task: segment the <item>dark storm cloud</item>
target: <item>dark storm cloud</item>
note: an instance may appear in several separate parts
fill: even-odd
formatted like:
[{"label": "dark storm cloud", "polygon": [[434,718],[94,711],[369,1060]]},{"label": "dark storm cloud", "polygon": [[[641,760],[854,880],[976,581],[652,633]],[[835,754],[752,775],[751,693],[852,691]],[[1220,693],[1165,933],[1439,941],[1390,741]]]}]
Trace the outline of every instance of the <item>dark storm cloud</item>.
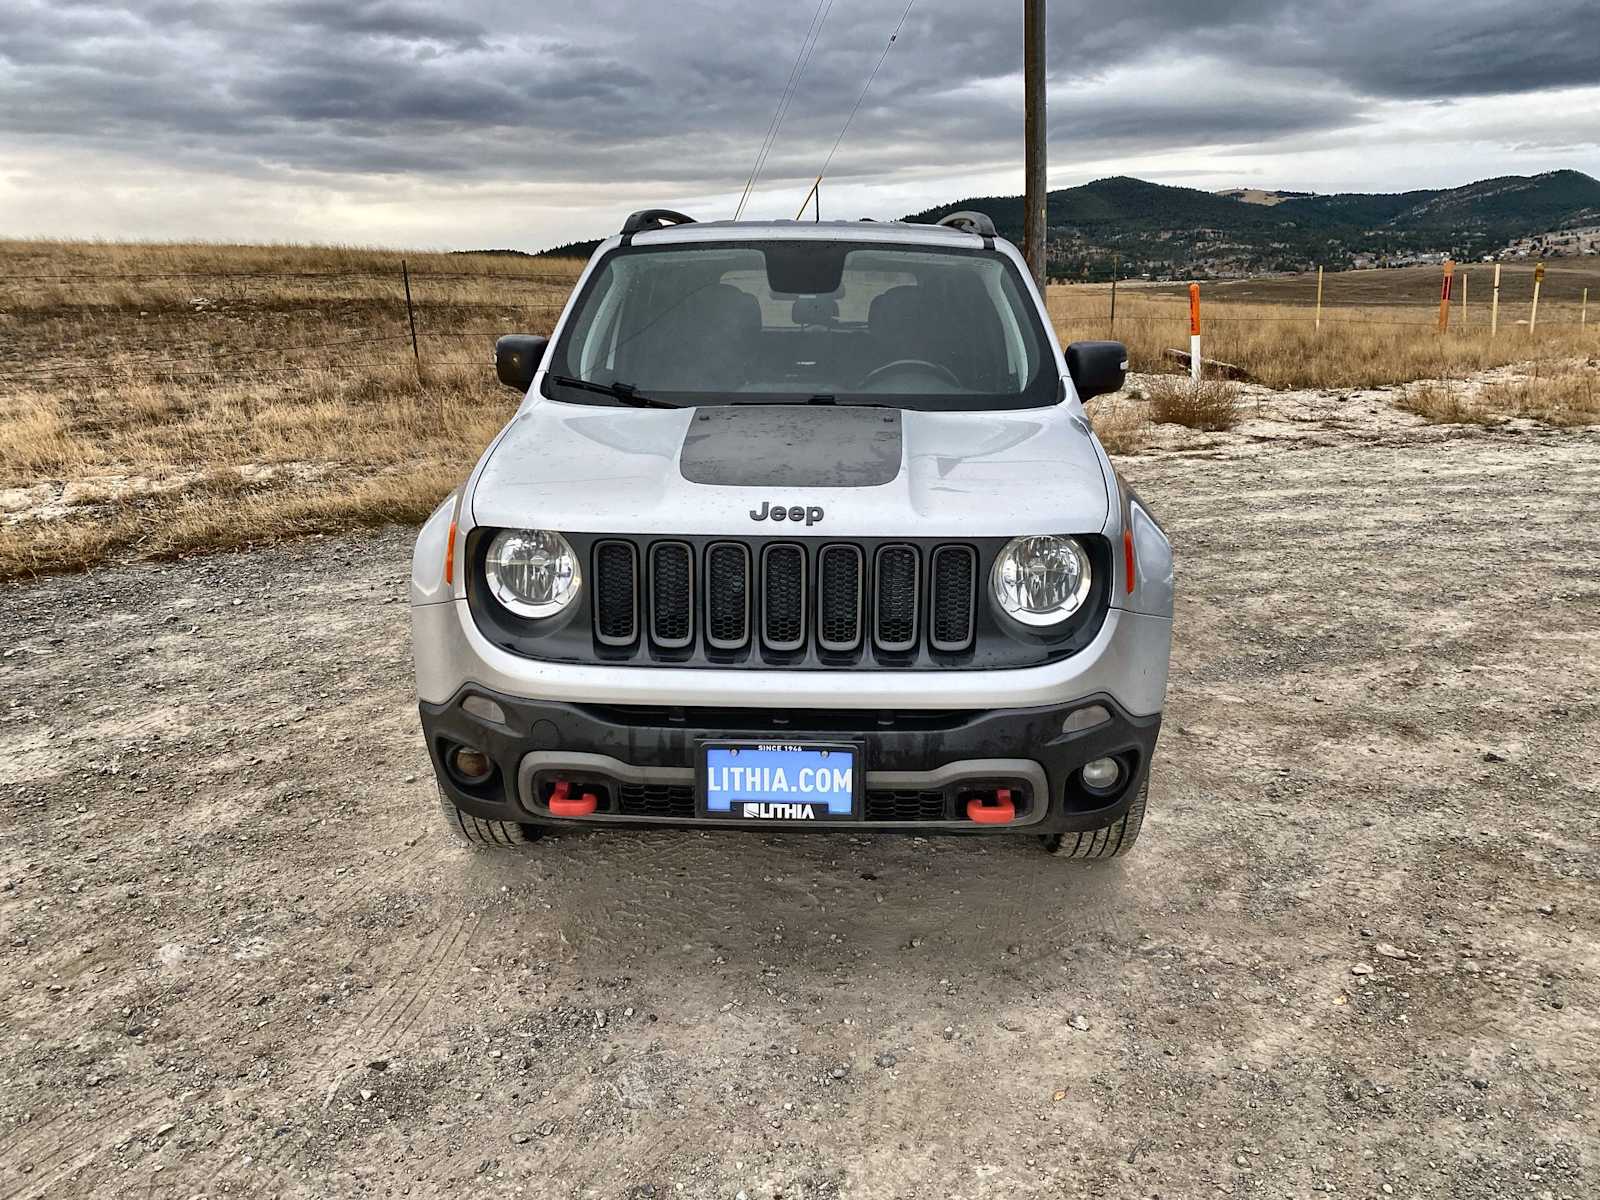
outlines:
[{"label": "dark storm cloud", "polygon": [[[496,0],[427,5],[406,0],[288,0],[259,4],[174,0],[0,0],[0,135],[247,175],[293,170],[353,173],[414,172],[469,180],[648,181],[721,189],[742,184],[813,7],[687,0],[674,4],[613,0],[536,7]],[[1474,0],[1292,5],[1281,0],[1122,0],[1114,6],[1056,3],[1050,7],[1053,137],[1073,152],[1253,144],[1358,125],[1377,99],[1446,99],[1600,82],[1600,20],[1594,0],[1552,0],[1533,10]],[[1020,3],[1003,4],[1000,18],[965,0],[919,0],[834,170],[841,175],[1007,162],[1017,154]],[[769,179],[815,171],[902,7],[900,0],[836,0],[768,170]]]}]

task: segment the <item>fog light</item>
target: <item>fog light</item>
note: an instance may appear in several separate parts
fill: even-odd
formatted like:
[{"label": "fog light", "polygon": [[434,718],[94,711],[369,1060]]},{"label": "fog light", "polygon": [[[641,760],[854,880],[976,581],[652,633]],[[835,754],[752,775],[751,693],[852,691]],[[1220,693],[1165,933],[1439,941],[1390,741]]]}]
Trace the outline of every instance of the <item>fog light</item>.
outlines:
[{"label": "fog light", "polygon": [[467,746],[459,746],[451,753],[451,765],[455,773],[463,780],[470,783],[480,782],[488,777],[492,769],[491,761],[483,751]]},{"label": "fog light", "polygon": [[1114,785],[1120,776],[1120,767],[1115,759],[1107,757],[1090,761],[1081,769],[1081,777],[1086,786],[1095,790],[1105,790]]}]

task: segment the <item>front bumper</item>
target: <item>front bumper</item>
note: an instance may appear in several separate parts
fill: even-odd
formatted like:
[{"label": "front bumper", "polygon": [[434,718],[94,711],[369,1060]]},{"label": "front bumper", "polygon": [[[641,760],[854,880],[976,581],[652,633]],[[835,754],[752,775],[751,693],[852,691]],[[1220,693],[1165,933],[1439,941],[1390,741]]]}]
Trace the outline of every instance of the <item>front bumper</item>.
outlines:
[{"label": "front bumper", "polygon": [[464,686],[476,685],[512,696],[554,701],[576,696],[596,705],[659,705],[666,696],[678,704],[708,708],[749,707],[914,711],[931,709],[972,711],[1046,706],[1096,694],[1112,695],[1126,713],[1156,715],[1163,707],[1172,635],[1172,618],[1111,607],[1096,637],[1080,651],[1057,662],[1025,668],[943,671],[868,669],[785,671],[557,663],[520,656],[490,642],[475,624],[464,598],[413,605],[412,620],[418,694],[421,701],[444,705]]},{"label": "front bumper", "polygon": [[[960,833],[1055,833],[1103,828],[1123,816],[1148,773],[1162,717],[1131,715],[1106,693],[1043,707],[958,710],[687,708],[584,704],[518,698],[468,684],[442,703],[420,703],[421,720],[440,787],[463,809],[483,818],[546,825],[611,824],[751,828],[939,830]],[[701,740],[750,738],[858,742],[864,747],[866,794],[863,820],[783,822],[698,820],[694,814],[695,767]],[[1006,825],[980,825],[965,817],[965,798],[1004,786],[1017,800],[1016,818]],[[547,803],[559,779],[600,797],[596,813],[580,818],[556,818]],[[447,765],[447,753],[458,744],[484,750],[495,768],[482,783],[464,783]],[[1098,794],[1084,787],[1077,773],[1085,762],[1113,756],[1124,768],[1116,785]],[[1106,715],[1090,727],[1064,732],[1069,717],[1096,706]]]}]

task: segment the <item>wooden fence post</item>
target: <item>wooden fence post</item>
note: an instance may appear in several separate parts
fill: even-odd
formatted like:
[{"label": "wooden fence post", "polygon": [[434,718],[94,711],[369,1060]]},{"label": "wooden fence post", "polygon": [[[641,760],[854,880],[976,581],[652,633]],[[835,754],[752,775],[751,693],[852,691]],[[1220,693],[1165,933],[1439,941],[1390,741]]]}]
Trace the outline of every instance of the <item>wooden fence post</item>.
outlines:
[{"label": "wooden fence post", "polygon": [[1114,258],[1110,297],[1110,329],[1113,336],[1115,328],[1116,302],[1118,276],[1120,272],[1120,254],[1115,254]]},{"label": "wooden fence post", "polygon": [[1498,321],[1498,312],[1501,276],[1501,264],[1496,262],[1493,275],[1491,309],[1491,339],[1497,335]]},{"label": "wooden fence post", "polygon": [[1530,336],[1535,332],[1538,307],[1543,278],[1545,273],[1545,263],[1541,261],[1536,264],[1534,275],[1534,283],[1529,322],[1529,330]]},{"label": "wooden fence post", "polygon": [[1437,331],[1442,334],[1447,331],[1452,297],[1452,286],[1455,264],[1453,260],[1446,260],[1443,265],[1443,272]]},{"label": "wooden fence post", "polygon": [[415,365],[420,379],[420,358],[411,291],[409,283],[409,275],[406,260],[402,259],[402,271],[405,299],[411,340],[413,348]]},{"label": "wooden fence post", "polygon": [[1191,381],[1197,385],[1201,381],[1202,371],[1200,324],[1200,285],[1196,282],[1190,284],[1189,290],[1190,298],[1190,333]]}]

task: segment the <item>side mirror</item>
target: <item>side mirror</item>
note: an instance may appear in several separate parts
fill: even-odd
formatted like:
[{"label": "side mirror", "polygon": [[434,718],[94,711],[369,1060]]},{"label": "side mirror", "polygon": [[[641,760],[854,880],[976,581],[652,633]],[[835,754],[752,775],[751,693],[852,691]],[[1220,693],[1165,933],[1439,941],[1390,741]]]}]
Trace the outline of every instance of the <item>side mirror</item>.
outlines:
[{"label": "side mirror", "polygon": [[547,337],[535,335],[505,335],[496,340],[495,357],[497,376],[500,383],[521,392],[526,393],[542,360],[549,341]]},{"label": "side mirror", "polygon": [[1078,341],[1069,345],[1065,352],[1066,364],[1080,400],[1086,401],[1093,397],[1116,392],[1124,386],[1128,363],[1128,355],[1125,345],[1115,341]]}]

